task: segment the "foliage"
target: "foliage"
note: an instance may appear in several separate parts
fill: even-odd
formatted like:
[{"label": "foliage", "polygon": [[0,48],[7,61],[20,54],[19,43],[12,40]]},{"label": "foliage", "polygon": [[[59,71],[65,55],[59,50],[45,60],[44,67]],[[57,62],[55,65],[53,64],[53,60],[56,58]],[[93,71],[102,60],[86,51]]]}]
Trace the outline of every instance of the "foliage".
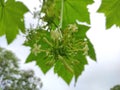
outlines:
[{"label": "foliage", "polygon": [[[67,1],[59,0],[55,0],[49,1],[44,1],[43,3],[42,12],[46,14],[45,15],[42,19],[48,24],[43,27],[36,26],[39,28],[34,29],[30,28],[27,33],[28,33],[26,42],[24,44],[31,47],[31,54],[28,56],[27,61],[28,62],[32,62],[30,61],[36,60],[37,64],[45,74],[50,68],[54,67],[54,72],[58,74],[61,77],[69,84],[71,81],[74,76],[76,82],[78,78],[81,74],[84,69],[84,67],[87,63],[86,56],[90,56],[92,59],[96,60],[95,53],[92,45],[89,39],[87,38],[86,33],[89,28],[89,27],[84,25],[80,25],[77,23],[76,22],[77,19],[83,21],[90,23],[89,22],[89,14],[87,9],[87,5],[92,2],[91,0],[86,2],[82,1],[77,1],[69,0],[71,1],[65,0]],[[44,27],[48,27],[48,29],[46,31]],[[77,8],[81,5],[81,9],[79,9]],[[83,5],[82,5],[79,3],[83,3]],[[53,10],[54,10],[54,12],[50,12]],[[68,12],[71,11],[73,12]]]},{"label": "foliage", "polygon": [[28,11],[27,7],[22,4],[22,3],[17,1],[17,2],[14,0],[7,0],[5,3],[5,0],[0,0],[0,36],[4,35],[5,33],[8,43],[10,43],[15,39],[17,34],[19,33],[19,29],[23,32],[25,32],[24,21],[23,17],[24,13],[28,12]]},{"label": "foliage", "polygon": [[[93,3],[93,0],[43,0],[43,4],[41,8],[42,8],[38,15],[38,22],[41,18],[43,20],[42,21],[48,23],[42,27],[38,25],[35,29],[31,28],[27,31],[26,36],[26,42],[23,44],[31,47],[31,52],[26,61],[26,62],[30,62],[34,60],[38,63],[37,64],[45,74],[50,68],[54,67],[54,72],[56,73],[61,77],[69,84],[72,78],[75,77],[75,82],[81,74],[84,69],[84,67],[87,63],[86,56],[89,56],[91,59],[96,60],[96,57],[93,45],[92,44],[86,35],[86,33],[89,29],[90,27],[83,25],[77,23],[76,21],[83,22],[87,22],[85,23],[90,24],[90,20],[89,13],[87,7],[88,5]],[[4,35],[5,33],[8,43],[11,43],[19,32],[19,28],[23,33],[25,30],[23,17],[26,12],[28,12],[28,8],[22,3],[14,0],[0,0],[0,36]],[[102,12],[105,14],[106,18],[106,24],[107,28],[109,28],[113,25],[120,26],[120,20],[119,22],[120,16],[119,7],[120,5],[120,1],[116,0],[102,0],[102,3],[98,11],[98,12]],[[46,15],[43,17],[41,17],[40,13],[44,13]]]},{"label": "foliage", "polygon": [[120,6],[120,0],[102,0],[102,3],[98,11],[99,12],[103,12],[105,14],[106,18],[106,27],[109,28],[113,25],[115,24],[115,25],[120,27],[120,20],[119,22],[120,18],[120,14],[119,10]]},{"label": "foliage", "polygon": [[[71,24],[75,23],[76,20],[78,20],[82,22],[85,22],[90,23],[89,14],[87,7],[88,4],[92,4],[93,2],[93,0],[86,0],[88,1],[80,0],[47,0],[49,1],[43,0],[43,4],[42,11],[43,12],[47,15],[44,18],[45,21],[48,22],[48,26],[53,29],[58,28],[60,24],[60,27],[66,28],[69,25],[67,24]],[[50,12],[53,11],[55,12]]]},{"label": "foliage", "polygon": [[109,90],[120,90],[120,85],[115,85],[114,87]]},{"label": "foliage", "polygon": [[3,90],[40,90],[40,89],[42,85],[40,78],[39,78],[34,75],[34,71],[32,70],[20,70],[18,65],[19,63],[18,64],[18,60],[15,56],[11,51],[8,51],[2,48],[0,48],[0,88]]}]

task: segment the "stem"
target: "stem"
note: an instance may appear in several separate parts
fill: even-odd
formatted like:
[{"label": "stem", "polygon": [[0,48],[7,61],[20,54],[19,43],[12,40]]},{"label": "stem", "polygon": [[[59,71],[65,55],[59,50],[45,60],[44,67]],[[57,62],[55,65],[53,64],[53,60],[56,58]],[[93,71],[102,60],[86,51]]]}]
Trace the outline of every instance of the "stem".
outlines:
[{"label": "stem", "polygon": [[61,27],[62,29],[63,17],[63,10],[64,4],[64,0],[61,0],[61,10],[60,19],[60,23],[58,29],[57,27],[58,30],[61,35],[62,38]]},{"label": "stem", "polygon": [[61,0],[61,9],[60,22],[59,29],[63,28],[62,27],[63,19],[63,10],[64,4],[64,0]]},{"label": "stem", "polygon": [[53,45],[48,41],[46,37],[43,37],[43,38],[47,44],[49,44],[52,48]]}]

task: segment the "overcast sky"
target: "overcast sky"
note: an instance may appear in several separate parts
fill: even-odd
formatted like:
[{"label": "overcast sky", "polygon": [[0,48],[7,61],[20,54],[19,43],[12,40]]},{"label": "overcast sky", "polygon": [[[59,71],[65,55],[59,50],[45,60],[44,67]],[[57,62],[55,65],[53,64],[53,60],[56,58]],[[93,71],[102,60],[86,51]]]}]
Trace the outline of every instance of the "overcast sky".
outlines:
[{"label": "overcast sky", "polygon": [[[87,33],[87,35],[90,39],[94,46],[96,52],[97,58],[97,62],[95,62],[88,58],[89,64],[85,66],[85,70],[79,78],[77,83],[75,88],[74,85],[74,79],[72,82],[69,87],[61,78],[59,78],[55,73],[54,75],[53,70],[51,70],[45,75],[42,74],[42,73],[36,65],[35,67],[35,62],[33,62],[24,66],[21,67],[26,69],[26,67],[27,67],[35,69],[36,72],[38,76],[40,76],[42,80],[44,85],[42,89],[43,90],[110,90],[110,88],[117,84],[120,84],[120,59],[119,61],[120,57],[120,29],[114,26],[110,29],[109,30],[105,30],[105,18],[103,14],[99,14],[95,12],[98,8],[100,4],[100,0],[96,0],[95,4],[89,6],[89,10],[91,13],[91,28]],[[22,44],[24,41],[24,39],[22,35],[20,36],[16,37],[18,38],[12,43],[13,44],[7,45],[6,40],[4,36],[0,38],[0,46],[7,48],[13,51],[17,56],[19,58],[23,61],[22,62],[23,64],[26,58],[29,53],[29,47],[22,46]],[[34,7],[39,7],[39,0],[19,0],[24,2],[29,8],[32,12]],[[36,21],[32,20],[30,14],[27,14],[26,16],[27,18],[25,19],[27,23],[26,22],[27,27],[29,25],[28,22],[34,22]]]}]

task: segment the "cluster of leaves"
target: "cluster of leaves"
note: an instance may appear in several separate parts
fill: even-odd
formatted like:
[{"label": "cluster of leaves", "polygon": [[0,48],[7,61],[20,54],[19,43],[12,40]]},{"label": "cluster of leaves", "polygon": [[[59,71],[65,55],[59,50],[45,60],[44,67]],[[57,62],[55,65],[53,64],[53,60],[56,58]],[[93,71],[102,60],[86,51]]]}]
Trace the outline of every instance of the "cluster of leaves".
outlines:
[{"label": "cluster of leaves", "polygon": [[[46,15],[44,18],[44,19],[48,24],[49,27],[54,29],[59,26],[59,22],[62,16],[63,20],[63,25],[61,26],[65,27],[69,24],[74,23],[76,19],[77,20],[84,22],[90,23],[89,14],[88,10],[87,9],[87,5],[93,3],[93,0],[86,0],[88,1],[80,0],[43,0],[42,13],[43,11]],[[29,11],[28,9],[22,2],[13,0],[0,0],[0,36],[5,35],[7,35],[6,36],[8,43],[10,43],[15,39],[17,34],[19,34],[19,30],[24,33],[25,32],[24,19],[24,14]],[[106,17],[106,24],[107,28],[109,28],[113,25],[120,26],[120,20],[119,22],[120,16],[119,8],[120,4],[120,1],[118,0],[102,0],[102,3],[98,11],[104,13]],[[65,7],[61,8],[62,4]],[[63,10],[63,13],[61,13],[61,10]],[[110,2],[112,3],[109,3]]]},{"label": "cluster of leaves", "polygon": [[40,78],[35,76],[34,73],[34,71],[32,70],[23,70],[19,69],[18,62],[18,60],[15,56],[11,51],[8,51],[2,48],[0,48],[0,88],[3,90],[40,90],[42,86],[41,80]]},{"label": "cluster of leaves", "polygon": [[[96,60],[95,53],[92,45],[88,38],[87,39],[86,33],[89,28],[88,26],[80,25],[76,23],[76,20],[84,21],[88,23],[90,22],[89,19],[89,13],[86,6],[94,1],[90,0],[86,2],[77,0],[78,1],[68,0],[47,0],[49,1],[44,0],[43,3],[42,12],[46,14],[45,15],[42,19],[48,24],[45,26],[49,28],[46,30],[43,28],[38,28],[34,29],[30,28],[27,33],[25,45],[31,47],[31,52],[29,56],[28,57],[26,62],[30,62],[34,60],[36,60],[37,64],[45,74],[50,68],[54,67],[54,72],[58,74],[61,77],[69,84],[71,81],[74,76],[76,82],[78,78],[81,74],[84,69],[84,67],[87,63],[86,56],[90,56],[92,59]],[[54,11],[54,12],[51,11],[55,10]],[[80,7],[81,9],[78,8]],[[82,2],[82,6],[81,4]]]},{"label": "cluster of leaves", "polygon": [[76,1],[70,0],[43,0],[42,12],[45,13],[45,16],[41,19],[47,23],[46,27],[48,27],[46,31],[44,28],[30,29],[28,32],[27,39],[25,45],[30,46],[31,48],[31,54],[28,56],[27,61],[28,62],[32,62],[30,61],[36,60],[38,66],[39,65],[41,69],[45,74],[51,67],[54,67],[54,72],[58,74],[61,77],[69,84],[71,81],[74,76],[76,82],[78,78],[84,69],[84,67],[87,63],[86,56],[90,56],[92,59],[96,60],[95,53],[92,45],[88,38],[87,39],[86,33],[89,28],[88,26],[80,25],[76,23],[76,20],[81,20],[79,21],[90,23],[89,17],[89,13],[87,7],[87,5],[93,3],[93,1],[91,0],[89,0],[85,2],[82,0],[81,1],[77,0]]}]

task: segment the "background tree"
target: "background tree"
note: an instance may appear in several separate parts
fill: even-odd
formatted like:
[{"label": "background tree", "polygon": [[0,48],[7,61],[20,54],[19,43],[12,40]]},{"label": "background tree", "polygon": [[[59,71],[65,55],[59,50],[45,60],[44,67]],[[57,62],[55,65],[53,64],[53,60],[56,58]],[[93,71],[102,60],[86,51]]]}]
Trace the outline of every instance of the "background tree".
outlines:
[{"label": "background tree", "polygon": [[0,88],[3,90],[40,90],[42,86],[42,83],[40,78],[35,76],[34,71],[32,70],[20,70],[18,63],[19,65],[19,59],[10,51],[6,50],[2,48],[0,48]]},{"label": "background tree", "polygon": [[120,85],[115,85],[114,87],[109,90],[120,90]]}]

